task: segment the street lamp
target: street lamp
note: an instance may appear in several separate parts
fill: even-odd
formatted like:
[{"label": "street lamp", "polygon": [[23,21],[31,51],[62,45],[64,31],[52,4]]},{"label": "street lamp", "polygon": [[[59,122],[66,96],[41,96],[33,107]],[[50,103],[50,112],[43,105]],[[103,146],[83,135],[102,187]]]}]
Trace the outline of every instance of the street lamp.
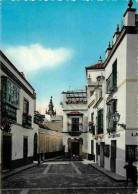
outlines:
[{"label": "street lamp", "polygon": [[119,122],[120,118],[120,115],[116,110],[115,113],[112,115],[113,121],[117,123],[119,124],[117,125],[120,126],[125,129],[126,129],[126,124],[121,123],[123,124],[118,123]]},{"label": "street lamp", "polygon": [[118,123],[120,119],[120,115],[116,110],[115,112],[112,116],[114,122]]}]

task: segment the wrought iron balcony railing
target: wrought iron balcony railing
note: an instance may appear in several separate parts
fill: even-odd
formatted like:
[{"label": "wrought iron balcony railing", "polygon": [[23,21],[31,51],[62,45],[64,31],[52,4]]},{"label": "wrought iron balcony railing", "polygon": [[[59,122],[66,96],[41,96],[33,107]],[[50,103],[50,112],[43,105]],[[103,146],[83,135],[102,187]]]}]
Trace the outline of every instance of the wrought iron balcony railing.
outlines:
[{"label": "wrought iron balcony railing", "polygon": [[117,84],[117,78],[116,73],[112,72],[106,81],[106,90],[107,94],[110,94],[115,88],[116,90]]},{"label": "wrought iron balcony railing", "polygon": [[23,113],[23,127],[27,128],[31,128],[32,126],[32,116],[27,114]]},{"label": "wrought iron balcony railing", "polygon": [[78,136],[82,133],[83,129],[83,125],[77,124],[70,124],[69,126],[68,124],[68,129],[69,135],[74,136]]},{"label": "wrought iron balcony railing", "polygon": [[16,108],[10,106],[5,103],[2,105],[2,118],[6,118],[13,122],[13,123],[16,122],[17,118],[17,113]]}]

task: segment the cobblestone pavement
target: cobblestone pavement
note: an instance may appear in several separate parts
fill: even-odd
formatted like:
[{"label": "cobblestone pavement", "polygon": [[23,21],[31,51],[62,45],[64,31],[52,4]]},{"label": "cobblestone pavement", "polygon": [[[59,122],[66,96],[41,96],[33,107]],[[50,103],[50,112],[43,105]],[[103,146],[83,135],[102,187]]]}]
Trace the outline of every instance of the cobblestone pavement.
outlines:
[{"label": "cobblestone pavement", "polygon": [[96,169],[89,165],[78,161],[60,161],[58,162],[46,162],[40,165],[38,165],[30,169],[24,171],[19,174],[17,174],[5,179],[2,183],[2,194],[39,194],[43,194],[48,193],[53,194],[66,193],[64,194],[74,193],[78,194],[85,193],[90,193],[94,194],[99,193],[104,194],[114,194],[119,193],[130,194],[137,193],[135,188],[132,187],[132,183],[130,182],[126,190],[124,186],[126,182],[117,182],[108,177],[100,172]]}]

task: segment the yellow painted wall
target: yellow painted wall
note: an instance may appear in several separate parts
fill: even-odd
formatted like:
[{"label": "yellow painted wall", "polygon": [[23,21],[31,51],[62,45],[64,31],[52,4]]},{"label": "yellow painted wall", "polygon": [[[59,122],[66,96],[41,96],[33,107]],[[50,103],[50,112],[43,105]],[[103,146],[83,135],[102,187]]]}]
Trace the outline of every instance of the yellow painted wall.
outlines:
[{"label": "yellow painted wall", "polygon": [[[62,151],[62,136],[59,136],[42,133],[39,133],[40,150],[40,153],[45,153],[49,152]],[[49,138],[49,147],[47,147],[47,143],[46,142],[47,140],[45,139]]]}]

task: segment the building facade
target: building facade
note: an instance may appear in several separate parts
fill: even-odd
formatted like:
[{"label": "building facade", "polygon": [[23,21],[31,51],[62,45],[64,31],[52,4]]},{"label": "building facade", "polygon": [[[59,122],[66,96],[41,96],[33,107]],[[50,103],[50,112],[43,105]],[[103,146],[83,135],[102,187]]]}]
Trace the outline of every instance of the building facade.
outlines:
[{"label": "building facade", "polygon": [[62,133],[55,131],[54,131],[50,129],[44,129],[40,128],[39,131],[39,138],[40,146],[40,150],[39,152],[43,154],[45,159],[48,158],[57,156],[62,154],[63,150],[63,146],[62,141],[63,141],[63,137]]},{"label": "building facade", "polygon": [[[65,153],[70,153],[74,152],[73,149],[82,150],[86,157],[90,158],[100,166],[122,176],[126,176],[124,167],[127,163],[127,161],[132,160],[137,167],[138,155],[138,82],[138,62],[137,64],[138,50],[137,42],[138,38],[138,14],[136,14],[136,9],[132,8],[132,1],[130,1],[128,5],[129,7],[124,14],[124,25],[120,30],[118,24],[116,31],[113,36],[113,44],[111,47],[110,41],[106,53],[106,59],[102,62],[101,56],[97,64],[87,67],[86,68],[87,85],[86,96],[87,104],[77,104],[77,96],[70,92],[63,92],[63,145],[65,145]],[[78,137],[73,136],[75,133],[71,127],[75,123],[79,126],[77,130]],[[79,144],[79,148],[72,145],[72,141],[79,142],[84,142]],[[80,128],[79,122],[83,122],[83,129]],[[75,98],[75,103],[71,100]],[[83,133],[78,133],[82,129]],[[79,154],[81,155],[80,150]]]},{"label": "building facade", "polygon": [[79,91],[71,91],[63,92],[63,144],[65,148],[65,156],[70,158],[73,154],[81,156],[82,158],[86,157],[87,151],[87,94],[86,90],[82,91],[81,90]]},{"label": "building facade", "polygon": [[[21,166],[32,162],[34,157],[37,155],[38,151],[39,138],[38,137],[38,125],[34,124],[33,118],[36,105],[35,106],[36,100],[36,96],[35,91],[25,78],[23,74],[18,71],[15,67],[4,54],[0,51],[0,81],[1,103],[1,117],[0,124],[1,122],[0,139],[0,149],[1,153],[0,154],[2,166],[3,169],[7,169]],[[11,123],[11,131],[5,131],[6,128],[2,130],[2,126],[5,118],[7,123]],[[6,112],[6,117],[5,115]]]},{"label": "building facade", "polygon": [[[138,96],[137,98],[138,90],[137,60],[138,54],[137,46],[138,34],[138,17],[135,13],[136,9],[131,8],[132,5],[130,1],[129,6],[124,15],[124,25],[120,31],[118,25],[116,31],[113,37],[113,45],[111,48],[110,42],[106,52],[106,58],[104,63],[99,64],[86,68],[86,71],[88,83],[88,90],[89,94],[88,101],[88,121],[91,122],[90,127],[92,130],[92,140],[93,144],[92,148],[95,161],[99,165],[120,175],[125,176],[125,171],[124,166],[128,160],[133,160],[135,166],[137,165],[138,155],[138,145],[137,147],[138,139]],[[96,79],[97,78],[93,84],[93,78],[96,74]],[[100,95],[100,98],[97,96]],[[93,88],[94,83],[95,85]]]}]

